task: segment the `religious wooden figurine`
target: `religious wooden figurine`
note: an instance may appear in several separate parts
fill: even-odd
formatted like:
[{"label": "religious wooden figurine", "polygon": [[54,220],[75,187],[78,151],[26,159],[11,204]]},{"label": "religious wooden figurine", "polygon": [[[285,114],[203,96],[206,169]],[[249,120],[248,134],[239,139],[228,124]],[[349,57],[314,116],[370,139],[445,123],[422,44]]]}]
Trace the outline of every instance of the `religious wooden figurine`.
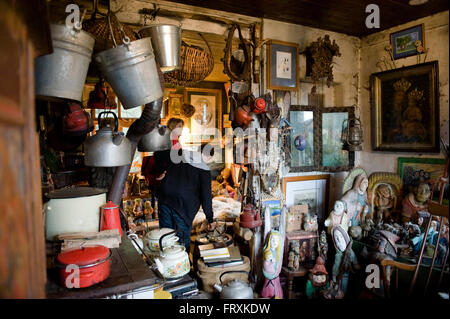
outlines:
[{"label": "religious wooden figurine", "polygon": [[345,296],[347,289],[349,273],[360,268],[358,261],[355,254],[352,249],[352,245],[353,241],[345,230],[341,226],[337,226],[332,229],[332,237],[334,245],[336,249],[336,253],[333,267],[332,272],[332,278],[333,282],[337,284],[342,291]]},{"label": "religious wooden figurine", "polygon": [[389,186],[385,184],[378,186],[376,193],[374,201],[376,213],[375,223],[380,223],[384,220],[387,221],[391,221],[391,211],[394,205],[394,200],[393,195]]},{"label": "religious wooden figurine", "polygon": [[370,211],[367,196],[368,178],[363,174],[359,174],[355,179],[352,189],[348,190],[341,199],[346,205],[346,210],[352,226],[358,226],[364,221],[366,216]]},{"label": "religious wooden figurine", "polygon": [[327,260],[328,248],[327,236],[325,231],[323,230],[322,229],[319,239],[319,256],[325,261]]},{"label": "religious wooden figurine", "polygon": [[430,198],[431,192],[429,185],[425,183],[421,183],[421,184],[405,197],[402,203],[402,221],[405,222],[412,221],[416,223],[421,216],[430,216],[426,211],[427,207],[426,201]]},{"label": "religious wooden figurine", "polygon": [[325,261],[319,256],[316,260],[314,267],[309,271],[307,284],[306,285],[306,296],[309,298],[315,298],[320,296],[323,291],[329,287],[328,280],[328,273],[325,267]]},{"label": "religious wooden figurine", "polygon": [[283,260],[284,243],[285,239],[286,215],[286,207],[284,206],[281,213],[279,230],[272,229],[272,220],[269,206],[267,206],[264,215],[264,232],[265,244],[263,252],[263,274],[265,278],[262,291],[261,296],[265,298],[270,298],[274,297],[277,299],[283,298],[283,291],[280,282],[279,275],[281,271]]},{"label": "religious wooden figurine", "polygon": [[334,208],[330,213],[329,217],[325,220],[324,225],[328,228],[328,232],[331,236],[331,231],[333,227],[335,227],[339,225],[346,231],[348,231],[348,229],[351,224],[347,214],[345,210],[345,204],[342,200],[337,200],[334,205]]},{"label": "religious wooden figurine", "polygon": [[299,269],[299,261],[300,245],[299,241],[298,241],[295,240],[290,242],[290,248],[288,258],[288,267],[291,271],[295,271]]}]

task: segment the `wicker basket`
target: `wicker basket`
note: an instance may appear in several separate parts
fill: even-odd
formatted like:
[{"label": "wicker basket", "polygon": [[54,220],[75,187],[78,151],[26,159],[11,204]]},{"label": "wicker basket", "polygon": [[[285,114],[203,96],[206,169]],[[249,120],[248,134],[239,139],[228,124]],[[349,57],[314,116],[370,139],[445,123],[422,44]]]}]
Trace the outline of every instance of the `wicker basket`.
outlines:
[{"label": "wicker basket", "polygon": [[[244,262],[243,264],[224,268],[215,268],[206,266],[202,259],[199,259],[197,263],[198,268],[197,275],[201,280],[202,288],[205,292],[212,293],[218,292],[213,288],[214,283],[220,284],[220,275],[227,271],[241,270],[245,271],[250,272],[250,262],[249,257],[243,256]],[[225,285],[229,282],[234,279],[238,279],[244,282],[248,283],[248,275],[241,273],[237,273],[233,274],[225,275],[222,279],[223,284]]]},{"label": "wicker basket", "polygon": [[180,69],[172,72],[164,73],[165,81],[172,84],[180,86],[190,86],[205,79],[212,71],[214,66],[214,58],[210,47],[205,38],[200,34],[199,34],[208,47],[208,52],[201,48],[187,44],[183,42],[180,51]]},{"label": "wicker basket", "polygon": [[[135,32],[130,27],[121,24],[115,14],[109,11],[106,17],[95,19],[96,14],[93,14],[91,19],[84,21],[82,26],[85,31],[93,35],[96,41],[94,48],[94,52],[97,53],[114,47],[114,40],[118,46],[119,45],[123,44],[123,35],[121,30],[121,26],[125,34],[131,41],[135,41],[137,38]],[[114,38],[112,38],[109,26],[108,19],[108,15],[110,16],[111,24],[111,28],[113,32]]]}]

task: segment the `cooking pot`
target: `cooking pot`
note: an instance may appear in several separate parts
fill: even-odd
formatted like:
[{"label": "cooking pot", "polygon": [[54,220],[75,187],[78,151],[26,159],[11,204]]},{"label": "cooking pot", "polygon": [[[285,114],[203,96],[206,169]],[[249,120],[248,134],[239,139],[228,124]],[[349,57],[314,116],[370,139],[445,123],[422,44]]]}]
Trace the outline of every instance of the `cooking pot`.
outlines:
[{"label": "cooking pot", "polygon": [[154,128],[150,133],[144,135],[140,140],[138,146],[138,152],[153,152],[167,150],[171,149],[171,141],[170,130],[166,126],[160,125]]},{"label": "cooking pot", "polygon": [[169,228],[160,228],[149,231],[146,235],[143,240],[144,244],[144,251],[149,253],[152,257],[158,257],[160,254],[160,240],[162,236],[170,233],[171,234],[165,237],[162,243],[163,247],[168,247],[177,244],[179,238],[175,234],[173,229]]},{"label": "cooking pot", "polygon": [[130,164],[132,160],[131,147],[131,143],[125,136],[123,132],[118,132],[118,120],[116,114],[110,111],[100,112],[98,118],[100,123],[102,114],[113,114],[115,122],[114,130],[108,126],[101,127],[94,136],[88,138],[85,144],[85,166],[104,167],[113,167],[122,166]]},{"label": "cooking pot", "polygon": [[[109,277],[110,271],[110,262],[111,252],[107,247],[99,245],[95,245],[68,250],[58,254],[56,266],[60,269],[60,277],[62,286],[69,288],[83,288],[88,287],[103,281]],[[79,275],[77,279],[76,274],[79,270]]]},{"label": "cooking pot", "polygon": [[221,285],[215,283],[214,286],[215,289],[220,292],[220,299],[253,299],[253,290],[250,285],[236,278],[229,282],[227,285],[223,286],[222,280],[222,276],[228,273],[245,273],[248,275],[248,271],[226,271],[221,274],[219,278]]},{"label": "cooking pot", "polygon": [[164,238],[173,234],[177,232],[177,230],[173,230],[173,231],[162,236],[159,241],[160,251],[160,257],[155,258],[154,260],[160,273],[167,279],[176,279],[181,277],[189,273],[190,269],[190,265],[188,253],[185,250],[185,246],[176,244],[169,247],[162,248],[164,242]]},{"label": "cooking pot", "polygon": [[103,189],[87,187],[74,187],[70,188],[56,190],[45,195],[51,200],[44,204],[44,213],[46,236],[46,240],[54,240],[55,235],[72,232],[98,232],[100,221],[100,207],[106,203],[106,194],[107,190]]}]

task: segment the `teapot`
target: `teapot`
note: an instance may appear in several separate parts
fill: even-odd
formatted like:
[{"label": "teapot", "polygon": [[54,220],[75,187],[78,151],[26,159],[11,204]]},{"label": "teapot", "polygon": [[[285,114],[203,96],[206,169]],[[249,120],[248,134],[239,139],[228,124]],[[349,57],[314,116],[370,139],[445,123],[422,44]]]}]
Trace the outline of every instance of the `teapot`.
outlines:
[{"label": "teapot", "polygon": [[139,142],[138,147],[138,152],[153,152],[166,150],[170,150],[172,145],[171,142],[170,129],[164,125],[160,125],[156,127],[150,132],[142,137]]},{"label": "teapot", "polygon": [[85,166],[104,167],[114,167],[127,165],[131,164],[132,158],[130,141],[126,138],[123,132],[118,132],[118,120],[116,114],[110,111],[100,112],[98,118],[99,124],[101,121],[101,116],[108,113],[113,114],[115,126],[114,130],[109,126],[104,126],[99,129],[94,136],[90,137],[86,142],[85,149]]},{"label": "teapot", "polygon": [[143,240],[144,242],[144,250],[152,256],[157,257],[160,255],[160,238],[166,234],[171,233],[171,235],[166,237],[163,243],[164,247],[168,247],[177,244],[179,238],[174,235],[174,230],[170,228],[158,228],[152,230],[146,234]]},{"label": "teapot", "polygon": [[169,247],[162,248],[163,238],[177,232],[177,229],[162,236],[159,241],[160,251],[161,249],[160,256],[154,259],[158,270],[164,278],[169,279],[176,279],[181,277],[189,273],[190,269],[190,265],[188,253],[185,251],[185,247],[181,245],[177,244],[173,245]]},{"label": "teapot", "polygon": [[262,221],[259,213],[252,204],[251,205],[250,203],[245,206],[244,211],[240,216],[240,226],[246,228],[253,229],[251,228],[256,228],[262,225]]},{"label": "teapot", "polygon": [[222,277],[224,274],[231,273],[243,273],[250,274],[246,271],[226,271],[221,274],[219,278],[221,285],[216,283],[212,286],[220,293],[220,299],[252,299],[254,298],[253,294],[253,290],[250,285],[242,281],[235,278],[227,284],[228,285],[223,286]]}]

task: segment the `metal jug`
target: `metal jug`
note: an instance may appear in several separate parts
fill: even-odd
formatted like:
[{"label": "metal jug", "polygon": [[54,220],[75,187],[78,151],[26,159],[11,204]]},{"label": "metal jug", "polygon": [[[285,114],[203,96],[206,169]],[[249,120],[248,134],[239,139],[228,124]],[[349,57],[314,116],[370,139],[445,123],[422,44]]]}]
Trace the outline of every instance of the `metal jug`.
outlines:
[{"label": "metal jug", "polygon": [[64,25],[56,24],[51,24],[50,29],[54,51],[50,54],[38,57],[35,62],[35,93],[37,98],[44,99],[54,99],[62,98],[81,101],[83,89],[90,63],[95,40],[93,36],[86,32],[81,30],[81,24],[70,29]]},{"label": "metal jug", "polygon": [[138,32],[142,39],[143,38],[150,37],[155,53],[156,59],[158,62],[163,73],[173,71],[180,68],[180,62],[181,34],[181,30],[180,26],[165,24],[153,25],[142,28]]},{"label": "metal jug", "polygon": [[102,112],[98,115],[99,124],[101,121],[101,116],[108,113],[113,114],[115,121],[114,131],[110,126],[101,127],[94,136],[87,139],[85,146],[85,166],[104,167],[114,167],[127,165],[131,163],[132,158],[130,141],[126,138],[123,132],[118,132],[118,120],[116,114],[110,111]]},{"label": "metal jug", "polygon": [[163,93],[160,82],[151,42],[149,38],[145,38],[134,41],[124,40],[124,44],[101,52],[96,54],[94,58],[101,71],[123,105],[125,109],[135,108],[154,101],[162,97]]},{"label": "metal jug", "polygon": [[220,292],[220,299],[252,299],[254,298],[253,294],[253,290],[250,285],[238,279],[234,279],[227,284],[228,285],[223,286],[222,277],[224,274],[231,273],[243,273],[250,274],[246,271],[234,271],[227,271],[222,273],[219,278],[221,285],[216,283],[213,285],[216,290]]},{"label": "metal jug", "polygon": [[155,128],[149,133],[143,136],[140,140],[138,146],[138,152],[153,152],[167,150],[171,150],[171,137],[170,130],[166,126],[160,125]]}]

